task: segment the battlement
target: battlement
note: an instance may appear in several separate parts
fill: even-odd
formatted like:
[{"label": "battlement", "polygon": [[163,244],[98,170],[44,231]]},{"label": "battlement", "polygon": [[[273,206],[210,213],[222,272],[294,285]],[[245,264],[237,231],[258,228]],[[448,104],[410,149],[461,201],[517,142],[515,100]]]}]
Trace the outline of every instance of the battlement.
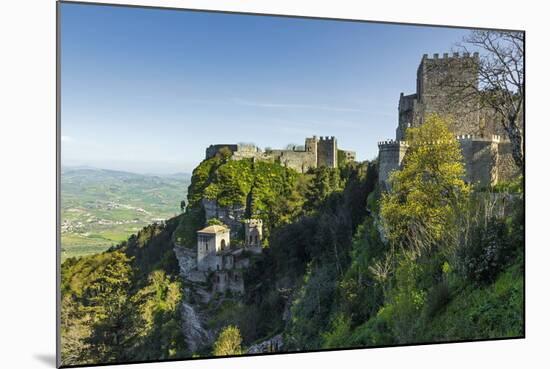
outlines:
[{"label": "battlement", "polygon": [[261,226],[263,223],[262,219],[247,219],[243,221],[245,222],[244,223],[250,226]]},{"label": "battlement", "polygon": [[[505,140],[499,135],[493,135],[490,137],[482,137],[469,134],[464,135],[455,135],[456,140],[461,141],[470,141],[493,142],[499,143]],[[409,142],[402,140],[398,140],[388,139],[390,140],[379,141],[378,144],[379,149],[390,149],[396,147],[409,147]],[[424,142],[421,144],[438,144],[442,141],[430,141],[428,142]]]},{"label": "battlement", "polygon": [[378,146],[380,149],[393,147],[404,146],[408,146],[408,144],[406,141],[389,139],[389,140],[380,141],[378,142]]},{"label": "battlement", "polygon": [[[301,173],[306,173],[309,169],[323,166],[335,169],[338,165],[338,153],[337,140],[335,136],[313,136],[305,138],[305,146],[299,148],[295,146],[289,149],[266,149],[265,152],[253,144],[224,144],[210,145],[206,150],[206,159],[212,158],[223,149],[228,150],[231,154],[232,159],[236,160],[247,159],[252,159],[256,161],[267,161],[280,163],[282,165],[293,169]],[[347,152],[346,160],[355,160],[355,152]]]},{"label": "battlement", "polygon": [[449,53],[443,53],[441,58],[439,53],[434,53],[432,57],[430,58],[428,54],[423,54],[422,61],[427,60],[439,60],[454,59],[479,58],[479,53],[475,51],[472,55],[468,52],[464,52],[461,54],[457,52],[453,52],[451,56]]},{"label": "battlement", "polygon": [[482,137],[469,134],[465,134],[467,135],[458,135],[457,134],[456,139],[460,141],[474,141],[495,142],[504,142],[504,139],[499,135],[492,135],[489,137]]}]

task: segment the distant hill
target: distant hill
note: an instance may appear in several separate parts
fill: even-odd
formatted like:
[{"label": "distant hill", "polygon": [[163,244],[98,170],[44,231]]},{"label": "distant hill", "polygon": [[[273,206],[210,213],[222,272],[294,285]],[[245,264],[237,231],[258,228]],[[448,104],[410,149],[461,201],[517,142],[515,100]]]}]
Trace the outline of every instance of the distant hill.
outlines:
[{"label": "distant hill", "polygon": [[61,218],[62,240],[62,258],[90,254],[103,251],[112,245],[124,240],[146,225],[172,217],[180,212],[180,202],[187,197],[187,188],[190,182],[190,174],[180,173],[165,175],[148,175],[87,167],[63,167],[61,177]]}]

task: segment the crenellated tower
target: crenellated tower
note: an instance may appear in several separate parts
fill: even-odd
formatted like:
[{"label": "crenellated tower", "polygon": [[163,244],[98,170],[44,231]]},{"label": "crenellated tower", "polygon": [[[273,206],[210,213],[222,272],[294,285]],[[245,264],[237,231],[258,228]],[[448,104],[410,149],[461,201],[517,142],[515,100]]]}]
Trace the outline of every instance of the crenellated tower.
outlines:
[{"label": "crenellated tower", "polygon": [[320,137],[320,138],[317,144],[317,167],[326,166],[324,167],[335,168],[338,166],[337,157],[337,142],[335,136],[327,137]]},{"label": "crenellated tower", "polygon": [[408,127],[421,125],[428,115],[435,113],[449,118],[453,123],[451,130],[456,134],[485,135],[481,120],[482,116],[479,107],[479,100],[472,98],[461,98],[464,91],[478,86],[479,54],[459,53],[448,54],[444,53],[442,57],[437,53],[430,57],[424,54],[417,70],[416,85],[416,93],[408,95],[401,93],[398,106],[399,116],[398,126],[396,132],[396,140],[405,140],[405,132]]},{"label": "crenellated tower", "polygon": [[444,53],[441,58],[438,53],[430,57],[424,53],[417,70],[416,92],[409,95],[400,94],[398,109],[398,123],[395,140],[382,141],[378,143],[379,151],[379,182],[383,188],[388,189],[388,179],[392,171],[400,169],[408,146],[406,140],[406,128],[421,126],[429,115],[436,114],[450,122],[450,128],[460,143],[466,171],[465,178],[467,182],[488,185],[496,183],[500,180],[512,178],[517,175],[518,169],[514,166],[511,154],[511,143],[503,139],[504,132],[490,111],[480,107],[479,93],[464,93],[470,90],[477,92],[479,79],[479,54],[460,53]]}]

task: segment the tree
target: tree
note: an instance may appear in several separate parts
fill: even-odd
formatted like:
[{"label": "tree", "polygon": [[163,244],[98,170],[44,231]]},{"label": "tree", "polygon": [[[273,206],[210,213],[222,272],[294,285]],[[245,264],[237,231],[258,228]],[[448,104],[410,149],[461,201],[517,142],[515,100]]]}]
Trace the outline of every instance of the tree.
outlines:
[{"label": "tree", "polygon": [[524,163],[522,115],[524,104],[524,34],[520,32],[476,30],[464,39],[465,43],[485,51],[480,58],[480,67],[479,72],[481,91],[485,92],[481,97],[481,104],[495,110],[500,119],[501,124],[505,130],[513,146],[513,157],[519,168],[523,168]]},{"label": "tree", "polygon": [[488,109],[493,111],[498,122],[504,129],[512,145],[512,153],[515,163],[522,170],[524,166],[523,142],[524,138],[523,123],[524,96],[525,92],[524,79],[524,36],[522,32],[482,30],[474,30],[457,45],[465,52],[480,50],[478,64],[478,79],[466,81],[460,78],[454,78],[462,74],[449,75],[441,81],[443,85],[454,87],[457,92],[453,97],[455,101],[450,103],[462,103],[473,100],[480,109]]},{"label": "tree", "polygon": [[207,220],[207,225],[216,225],[225,226],[225,224],[220,220],[216,218],[211,218]]},{"label": "tree", "polygon": [[307,211],[316,209],[324,202],[331,193],[341,190],[343,186],[343,184],[340,178],[340,174],[339,169],[328,168],[323,166],[312,170],[313,174],[311,181],[309,183],[306,194],[306,202],[304,206]]},{"label": "tree", "polygon": [[242,350],[241,345],[242,340],[239,329],[235,326],[230,325],[223,329],[218,338],[214,344],[213,355],[216,356],[238,355],[242,354]]},{"label": "tree", "polygon": [[390,178],[391,191],[382,195],[380,211],[383,225],[387,236],[392,243],[406,249],[421,253],[440,243],[446,235],[452,233],[455,217],[461,213],[457,210],[466,203],[470,188],[462,179],[465,172],[460,147],[458,142],[448,128],[448,123],[435,115],[430,115],[424,124],[407,130],[407,139],[409,147],[404,158],[402,170],[393,172]]},{"label": "tree", "polygon": [[180,208],[182,212],[184,212],[186,205],[185,199],[184,201],[183,199],[180,203]]}]

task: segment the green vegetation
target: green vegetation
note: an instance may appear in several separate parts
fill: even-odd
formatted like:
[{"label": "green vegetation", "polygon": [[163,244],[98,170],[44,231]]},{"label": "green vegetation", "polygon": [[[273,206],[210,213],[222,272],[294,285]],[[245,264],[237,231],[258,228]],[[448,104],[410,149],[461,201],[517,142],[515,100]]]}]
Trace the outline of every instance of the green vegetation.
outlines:
[{"label": "green vegetation", "polygon": [[[339,284],[331,313],[329,329],[324,331],[324,320],[317,327],[323,346],[327,348],[384,345],[468,339],[484,339],[500,337],[519,337],[523,335],[523,209],[521,192],[505,207],[499,205],[499,193],[474,193],[459,179],[463,170],[457,146],[449,136],[443,120],[433,116],[423,126],[408,131],[411,148],[406,155],[403,169],[391,177],[392,191],[381,196],[380,205],[380,219],[367,217],[354,236],[351,265]],[[388,241],[380,240],[379,225]]]},{"label": "green vegetation", "polygon": [[456,217],[462,215],[461,208],[467,200],[470,190],[462,179],[465,172],[459,144],[447,127],[445,121],[432,115],[421,127],[407,129],[407,139],[409,145],[402,170],[394,172],[390,178],[391,192],[384,194],[381,200],[381,217],[385,231],[392,245],[414,249],[437,246],[445,235],[450,235],[457,230],[452,228],[456,223]]},{"label": "green vegetation", "polygon": [[170,236],[180,219],[175,218],[164,226],[150,225],[115,248],[102,253],[83,257],[66,259],[62,266],[62,323],[61,336],[63,365],[94,363],[110,363],[120,361],[154,360],[181,357],[187,353],[181,330],[181,318],[179,311],[182,295],[182,287],[178,274],[179,270],[170,242]]},{"label": "green vegetation", "polygon": [[[226,151],[204,161],[194,170],[184,212],[161,225],[153,223],[101,254],[64,260],[62,273],[62,357],[65,364],[101,363],[211,355],[239,355],[252,345],[282,333],[285,350],[303,350],[523,336],[523,267],[524,233],[523,188],[512,183],[482,190],[465,184],[461,178],[464,172],[459,146],[442,119],[433,116],[420,127],[407,131],[410,144],[402,169],[391,176],[391,192],[380,192],[377,163],[349,163],[336,169],[321,167],[302,174],[274,163],[231,159]],[[245,217],[260,217],[264,222],[266,241],[262,255],[251,256],[249,268],[244,270],[245,295],[219,294],[208,303],[196,301],[189,292],[197,285],[180,279],[178,262],[173,251],[173,243],[194,249],[197,230],[207,224],[220,224],[220,219],[205,219],[201,199],[217,200],[218,205],[239,209]],[[183,336],[180,309],[182,302],[196,306],[205,316],[204,328],[218,339],[191,351]]]},{"label": "green vegetation", "polygon": [[234,326],[228,326],[221,332],[218,338],[214,344],[214,348],[212,354],[215,356],[240,355],[242,352],[241,344],[242,340],[239,329]]},{"label": "green vegetation", "polygon": [[178,205],[186,195],[186,189],[189,183],[189,176],[184,174],[161,176],[154,176],[99,169],[82,169],[64,168],[61,177],[62,202],[61,207],[62,241],[62,259],[77,256],[89,255],[104,251],[110,247],[125,240],[132,234],[137,232],[143,227],[159,220],[172,217],[180,212]]},{"label": "green vegetation", "polygon": [[251,159],[230,160],[230,152],[222,150],[217,155],[200,163],[194,170],[189,188],[188,203],[185,215],[175,235],[178,244],[188,247],[193,247],[196,243],[196,230],[205,224],[201,201],[202,199],[215,200],[220,207],[227,207],[246,208],[245,217],[253,216],[264,220],[264,226],[265,236],[269,236],[270,229],[289,222],[299,214],[304,201],[302,194],[305,190],[307,178],[290,169],[276,163],[264,162],[255,162]]}]

